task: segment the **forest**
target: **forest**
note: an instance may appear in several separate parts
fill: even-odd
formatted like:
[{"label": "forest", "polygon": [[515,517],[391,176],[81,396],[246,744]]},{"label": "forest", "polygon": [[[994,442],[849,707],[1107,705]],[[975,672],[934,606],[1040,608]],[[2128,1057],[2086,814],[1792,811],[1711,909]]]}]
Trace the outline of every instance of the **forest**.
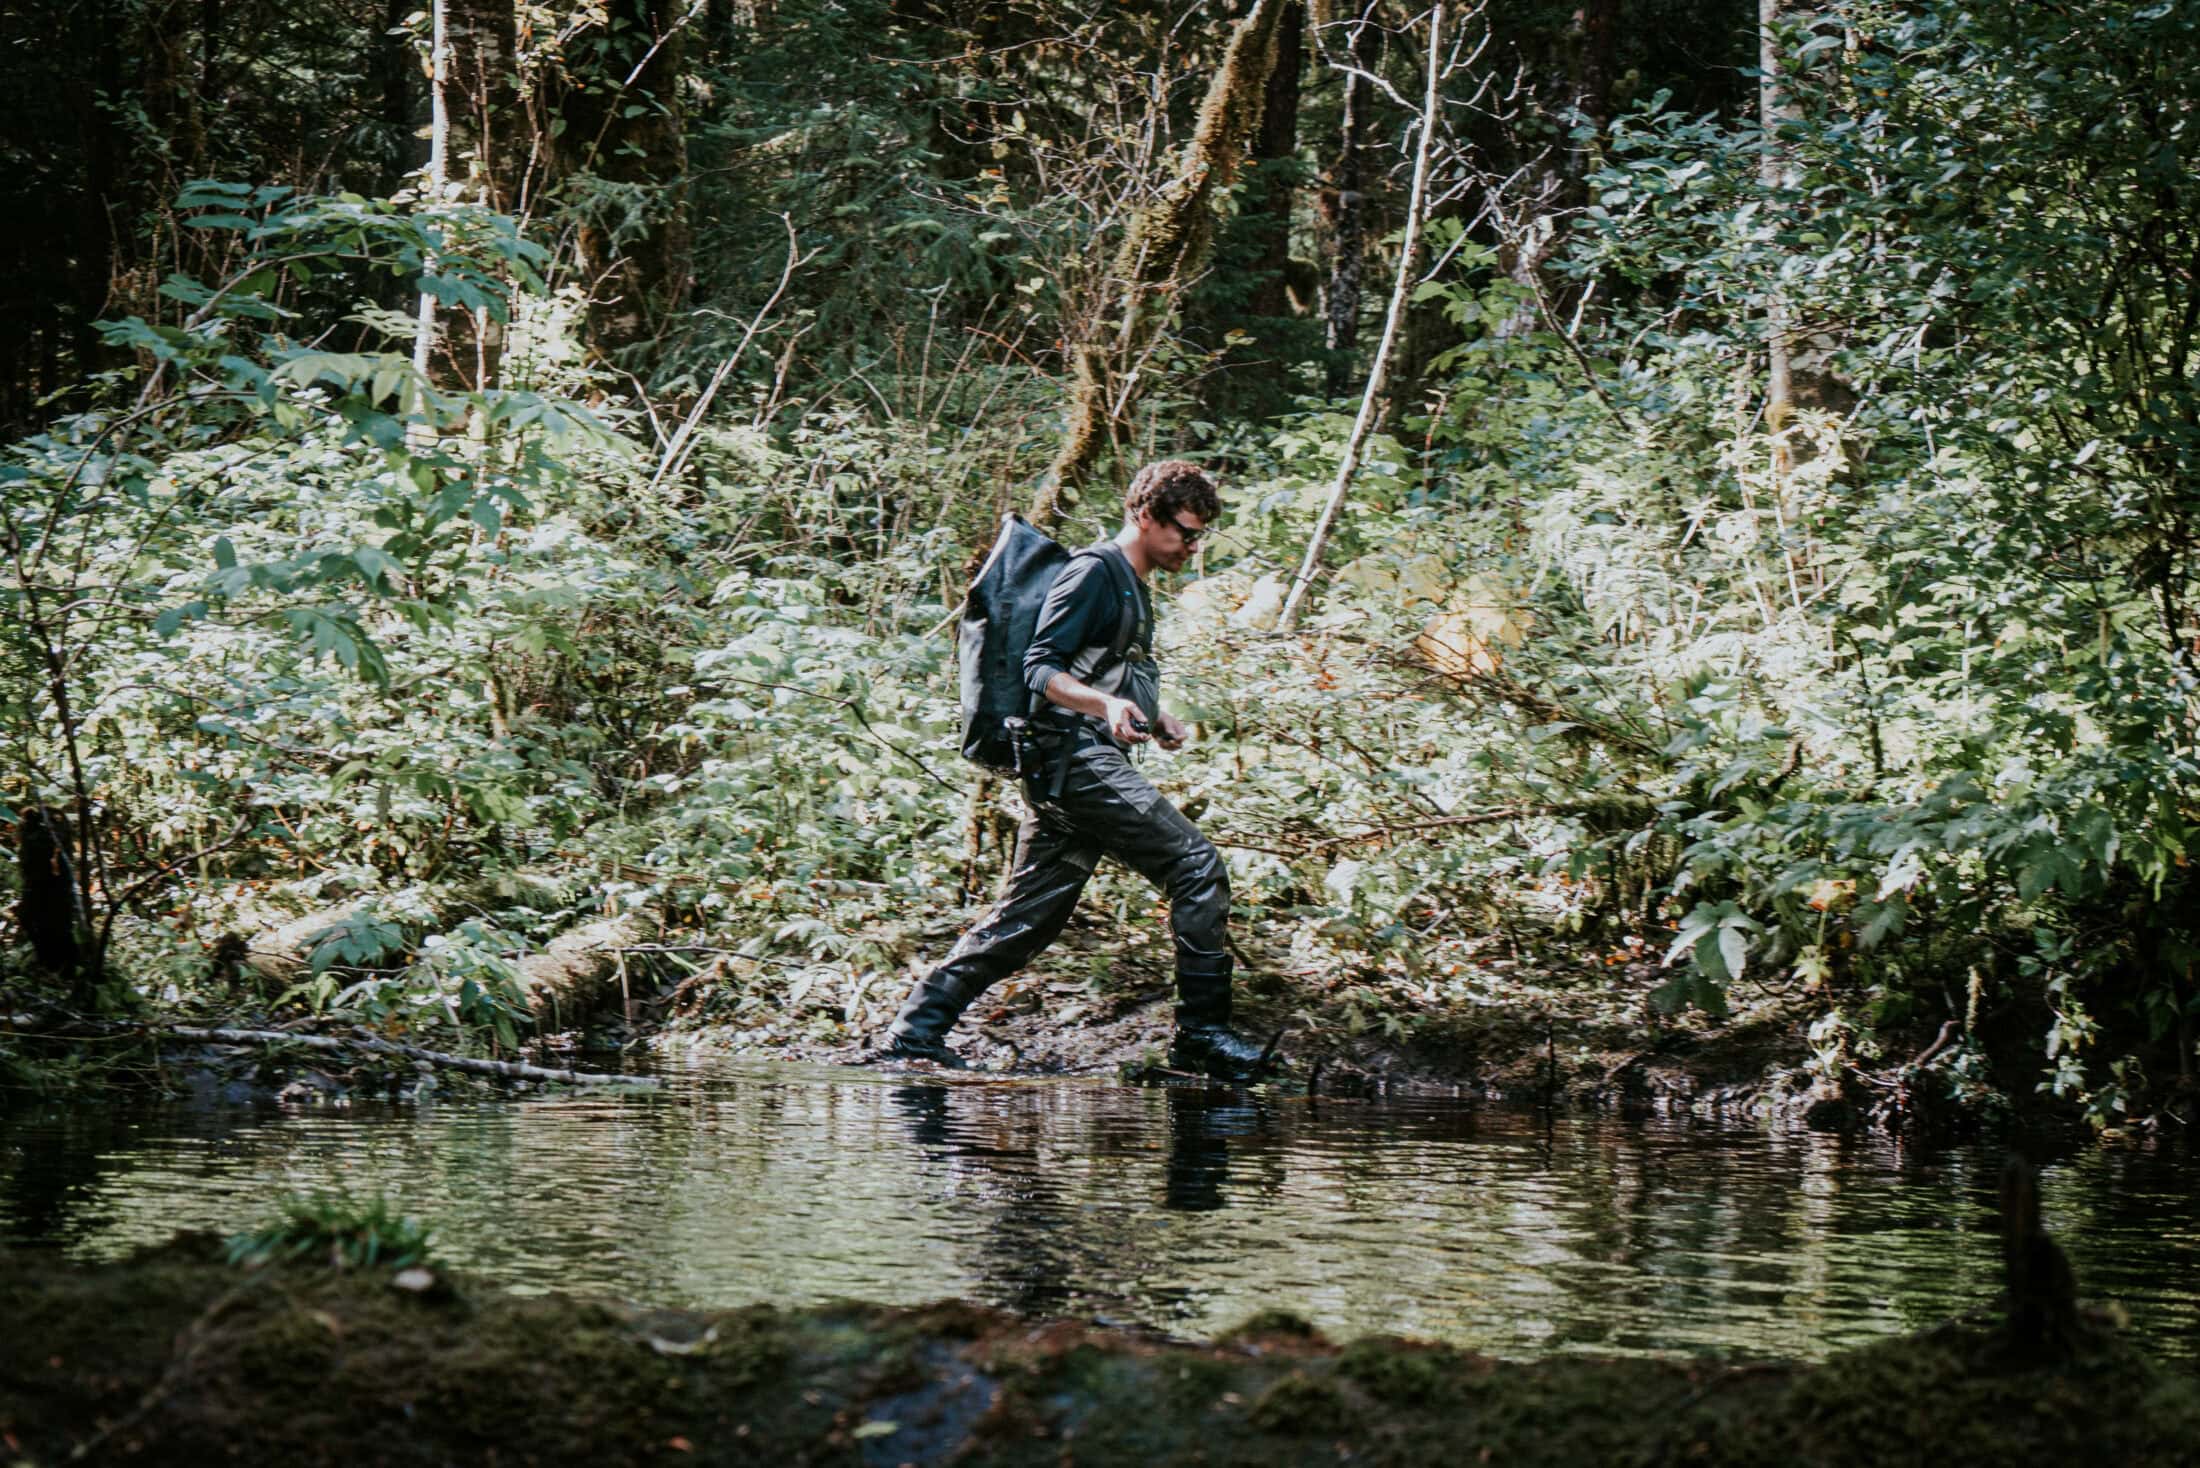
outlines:
[{"label": "forest", "polygon": [[[1170,704],[1197,738],[1147,771],[1227,855],[1242,989],[1290,1053],[1371,1075],[1623,1100],[1677,1054],[1752,1098],[1832,1125],[1987,1126],[2041,1114],[2126,1137],[2189,1122],[2195,1099],[2200,287],[2200,11],[2102,0],[1484,0],[1142,5],[1056,0],[304,0],[21,0],[6,21],[0,487],[6,498],[0,819],[14,832],[0,1080],[28,1091],[127,1083],[147,1026],[202,1025],[373,1035],[447,1054],[505,1058],[608,1014],[631,1042],[682,1034],[745,1052],[853,1055],[1003,875],[1014,824],[999,787],[956,759],[953,608],[1007,511],[1077,545],[1112,532],[1129,474],[1162,455],[1206,464],[1228,508],[1192,567],[1156,582]],[[1076,1033],[1158,994],[1150,891],[1104,870],[1071,943],[998,996],[1021,1057],[1075,1067],[1135,1058],[1137,1026],[1080,1053]]]},{"label": "forest", "polygon": [[[2200,1422],[2191,1145],[2200,1087],[2200,3],[2129,0],[10,0],[0,27],[0,779],[0,1445],[8,1462],[1445,1463],[2185,1463]],[[1012,516],[1075,549],[1127,520],[1153,607],[1157,739],[1116,786],[1198,826],[1241,1054],[1192,1051],[1185,907],[1103,861],[1059,941],[968,1005],[948,1068],[900,1048],[905,1005],[1006,908],[1032,792],[962,758],[965,597]],[[1145,466],[1200,465],[1222,505],[1168,531],[1134,499]]]}]

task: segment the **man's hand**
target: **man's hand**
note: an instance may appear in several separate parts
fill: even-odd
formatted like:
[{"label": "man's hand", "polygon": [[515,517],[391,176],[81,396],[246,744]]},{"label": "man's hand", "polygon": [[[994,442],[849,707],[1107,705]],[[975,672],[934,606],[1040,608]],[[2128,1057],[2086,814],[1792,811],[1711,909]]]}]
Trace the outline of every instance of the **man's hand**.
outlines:
[{"label": "man's hand", "polygon": [[1156,737],[1162,748],[1171,751],[1179,749],[1191,736],[1191,730],[1179,720],[1166,712],[1160,712],[1156,724]]},{"label": "man's hand", "polygon": [[1126,699],[1110,697],[1105,700],[1105,717],[1111,733],[1120,744],[1135,744],[1145,742],[1151,738],[1143,714],[1134,703]]}]

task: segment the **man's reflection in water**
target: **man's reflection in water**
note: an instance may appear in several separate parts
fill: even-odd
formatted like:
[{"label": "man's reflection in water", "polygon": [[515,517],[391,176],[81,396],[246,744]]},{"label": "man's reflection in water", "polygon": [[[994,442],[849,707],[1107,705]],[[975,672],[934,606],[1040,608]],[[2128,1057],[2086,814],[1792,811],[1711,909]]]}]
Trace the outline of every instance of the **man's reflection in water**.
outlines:
[{"label": "man's reflection in water", "polygon": [[948,1085],[893,1087],[888,1096],[906,1123],[910,1140],[923,1151],[930,1192],[952,1210],[951,1239],[967,1242],[974,1256],[959,1265],[979,1282],[974,1293],[985,1302],[1025,1314],[1042,1316],[1066,1314],[1088,1287],[1075,1234],[1075,1209],[1040,1156],[1037,1093],[1025,1098]]},{"label": "man's reflection in water", "polygon": [[1164,1142],[1159,1209],[1179,1213],[1208,1212],[1254,1200],[1281,1185],[1281,1155],[1270,1132],[1275,1119],[1241,1091],[1171,1088],[1161,1110],[1139,1094],[1097,1090],[1080,1095],[1044,1087],[910,1084],[887,1089],[888,1113],[899,1117],[911,1151],[881,1163],[905,1172],[908,1194],[923,1201],[931,1247],[946,1251],[972,1298],[1030,1315],[1097,1314],[1149,1319],[1167,1291],[1155,1292],[1155,1280],[1177,1278],[1186,1263],[1179,1234],[1162,1228],[1147,1188],[1124,1192],[1105,1181],[1153,1167],[1155,1142]]},{"label": "man's reflection in water", "polygon": [[1192,1212],[1215,1211],[1228,1205],[1223,1189],[1230,1173],[1230,1137],[1252,1137],[1260,1128],[1259,1110],[1240,1093],[1173,1087],[1168,1092],[1169,1149],[1163,1206],[1171,1210]]},{"label": "man's reflection in water", "polygon": [[948,1141],[948,1088],[943,1086],[900,1086],[890,1091],[890,1098],[907,1123],[911,1140],[930,1155],[929,1160],[938,1161]]}]

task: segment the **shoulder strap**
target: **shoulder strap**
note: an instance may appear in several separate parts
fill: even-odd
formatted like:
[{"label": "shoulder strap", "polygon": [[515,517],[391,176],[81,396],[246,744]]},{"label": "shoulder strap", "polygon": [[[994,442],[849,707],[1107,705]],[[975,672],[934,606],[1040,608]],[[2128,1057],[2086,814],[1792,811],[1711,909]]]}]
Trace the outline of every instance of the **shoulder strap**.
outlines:
[{"label": "shoulder strap", "polygon": [[1097,557],[1105,567],[1111,583],[1118,593],[1119,615],[1116,631],[1111,641],[1108,660],[1110,665],[1120,662],[1134,637],[1142,614],[1135,577],[1121,553],[1103,545],[1082,550],[1077,554]]}]

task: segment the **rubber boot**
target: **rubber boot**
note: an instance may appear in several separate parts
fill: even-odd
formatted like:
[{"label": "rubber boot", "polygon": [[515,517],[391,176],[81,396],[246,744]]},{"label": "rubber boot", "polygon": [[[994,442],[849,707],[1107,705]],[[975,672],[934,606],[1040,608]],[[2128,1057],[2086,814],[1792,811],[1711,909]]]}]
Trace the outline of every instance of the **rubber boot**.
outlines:
[{"label": "rubber boot", "polygon": [[960,981],[952,974],[937,969],[922,979],[909,995],[888,1032],[886,1043],[879,1053],[879,1059],[891,1062],[926,1061],[948,1069],[968,1069],[968,1063],[944,1041],[946,1035],[984,986]]},{"label": "rubber boot", "polygon": [[1227,966],[1220,973],[1207,975],[1180,974],[1176,1033],[1168,1055],[1169,1067],[1237,1084],[1256,1080],[1262,1069],[1263,1049],[1234,1032],[1229,1026],[1231,1008],[1231,975]]}]

